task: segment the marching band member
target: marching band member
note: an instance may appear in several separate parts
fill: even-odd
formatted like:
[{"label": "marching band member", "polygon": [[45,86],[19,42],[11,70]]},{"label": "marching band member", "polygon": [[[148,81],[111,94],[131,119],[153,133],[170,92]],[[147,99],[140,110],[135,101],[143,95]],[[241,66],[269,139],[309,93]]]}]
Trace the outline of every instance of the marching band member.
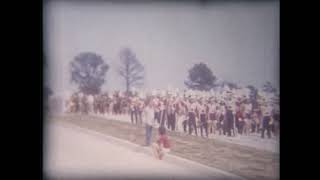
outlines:
[{"label": "marching band member", "polygon": [[[255,110],[252,107],[254,102],[249,102],[248,98],[240,94],[236,96],[229,92],[222,94],[216,93],[211,97],[206,93],[200,93],[196,91],[189,91],[188,93],[178,94],[149,95],[137,98],[138,97],[127,94],[120,96],[120,92],[113,92],[110,96],[106,93],[95,95],[91,98],[84,94],[78,92],[73,94],[66,101],[67,112],[74,113],[80,112],[86,114],[92,112],[95,114],[102,114],[111,112],[116,115],[130,114],[132,124],[141,124],[142,120],[141,115],[145,108],[144,103],[148,101],[152,102],[153,115],[155,120],[162,126],[166,125],[168,129],[175,131],[182,130],[191,134],[195,131],[195,134],[198,135],[198,127],[202,137],[204,128],[207,138],[210,134],[214,134],[217,129],[221,135],[221,130],[229,136],[232,129],[234,134],[235,126],[240,134],[246,133],[250,130],[259,133],[263,139],[265,130],[269,136],[271,130],[274,135],[278,125],[279,117],[273,119],[275,107],[275,103],[258,95],[258,103],[254,105]],[[88,107],[92,104],[92,108]]]},{"label": "marching band member", "polygon": [[135,98],[132,98],[131,101],[130,105],[131,119],[131,123],[134,124],[134,123],[137,124],[137,120],[138,116],[137,118],[136,102]]},{"label": "marching band member", "polygon": [[203,129],[205,130],[206,136],[207,138],[208,136],[208,131],[207,116],[205,104],[204,105],[203,101],[200,101],[200,104],[198,106],[199,115],[200,123],[200,130],[202,138],[203,136]]},{"label": "marching band member", "polygon": [[160,116],[161,118],[160,113],[160,102],[158,98],[156,96],[153,100],[153,105],[155,112],[154,113],[154,117],[157,121],[159,125],[160,123],[160,118],[161,120]]},{"label": "marching band member", "polygon": [[175,105],[173,101],[169,101],[168,106],[168,129],[171,129],[173,131],[175,130],[176,122],[176,112]]},{"label": "marching band member", "polygon": [[195,130],[196,137],[198,134],[197,135],[196,119],[196,112],[197,106],[195,102],[194,103],[193,99],[190,99],[190,103],[188,105],[188,123],[189,131],[189,135],[191,135],[193,130]]},{"label": "marching band member", "polygon": [[266,111],[263,118],[262,123],[262,131],[261,138],[264,138],[264,134],[265,130],[267,130],[267,134],[268,138],[271,138],[271,132],[270,125],[271,119],[270,112],[268,111]]},{"label": "marching band member", "polygon": [[225,117],[225,121],[226,125],[225,123],[226,133],[227,131],[229,138],[231,135],[231,130],[233,129],[232,125],[233,127],[234,120],[234,116],[232,112],[232,108],[231,106],[227,106]]},{"label": "marching band member", "polygon": [[212,133],[215,134],[216,126],[217,122],[216,117],[216,105],[211,101],[213,100],[211,100],[208,105],[208,109],[209,119],[208,127],[210,131],[211,135]]}]

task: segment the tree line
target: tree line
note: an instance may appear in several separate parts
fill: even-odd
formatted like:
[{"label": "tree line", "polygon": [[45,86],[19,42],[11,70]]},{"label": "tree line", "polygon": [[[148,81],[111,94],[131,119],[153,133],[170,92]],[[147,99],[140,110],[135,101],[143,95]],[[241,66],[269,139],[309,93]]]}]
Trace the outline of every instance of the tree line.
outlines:
[{"label": "tree line", "polygon": [[[102,86],[105,82],[107,73],[109,71],[110,67],[101,56],[93,52],[84,52],[78,54],[69,64],[71,76],[71,82],[77,85],[79,91],[85,94],[99,94]],[[126,92],[129,93],[132,87],[138,87],[144,85],[145,74],[145,70],[144,66],[137,57],[135,53],[129,48],[122,48],[119,53],[120,66],[116,67],[118,75],[122,78],[126,88]],[[204,63],[201,62],[193,65],[188,71],[188,75],[184,83],[187,88],[194,90],[208,91],[218,86],[224,86],[226,85],[231,89],[240,87],[235,83],[224,81],[217,84],[217,78],[209,67]],[[270,82],[267,82],[263,87],[263,91],[273,93],[277,91],[271,84]],[[249,88],[251,92],[252,99],[256,99],[257,90],[258,89],[251,85],[246,87]],[[52,91],[46,86],[44,90],[52,95]]]}]

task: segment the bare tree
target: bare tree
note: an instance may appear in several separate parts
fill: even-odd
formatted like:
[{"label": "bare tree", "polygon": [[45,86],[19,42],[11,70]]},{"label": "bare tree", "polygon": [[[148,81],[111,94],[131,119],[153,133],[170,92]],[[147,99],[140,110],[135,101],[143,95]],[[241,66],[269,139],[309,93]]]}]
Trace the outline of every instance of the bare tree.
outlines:
[{"label": "bare tree", "polygon": [[131,87],[144,85],[143,84],[145,74],[144,67],[139,61],[136,57],[136,56],[129,48],[125,48],[120,51],[120,62],[121,64],[118,70],[119,75],[123,78],[124,78],[126,85],[126,91],[129,92]]}]

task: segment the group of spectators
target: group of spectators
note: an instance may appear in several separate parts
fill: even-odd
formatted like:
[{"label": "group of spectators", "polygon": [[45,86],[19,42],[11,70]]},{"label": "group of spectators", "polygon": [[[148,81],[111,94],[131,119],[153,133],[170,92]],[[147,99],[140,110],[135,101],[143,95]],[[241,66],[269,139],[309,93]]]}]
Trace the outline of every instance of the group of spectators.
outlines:
[{"label": "group of spectators", "polygon": [[132,124],[142,124],[148,120],[145,118],[151,118],[144,115],[147,105],[149,113],[151,108],[153,118],[159,127],[164,127],[168,130],[173,131],[181,131],[190,134],[200,135],[203,137],[207,137],[212,134],[229,136],[246,135],[256,133],[261,134],[261,138],[265,138],[265,132],[267,133],[267,137],[270,138],[279,134],[280,115],[278,102],[274,102],[258,96],[254,102],[250,97],[243,95],[237,96],[235,92],[229,91],[212,95],[197,93],[199,94],[191,94],[185,91],[181,93],[164,93],[166,94],[153,93],[142,96],[137,93],[123,93],[118,91],[111,93],[104,93],[96,95],[85,95],[81,93],[75,93],[66,101],[67,112],[74,113],[109,115],[125,115],[130,118]]}]

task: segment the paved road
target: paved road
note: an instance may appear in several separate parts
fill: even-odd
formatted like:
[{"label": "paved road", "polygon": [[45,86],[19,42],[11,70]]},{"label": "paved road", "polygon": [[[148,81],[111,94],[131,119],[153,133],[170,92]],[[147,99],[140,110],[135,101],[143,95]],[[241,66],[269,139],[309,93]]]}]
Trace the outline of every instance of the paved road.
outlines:
[{"label": "paved road", "polygon": [[178,178],[187,177],[191,178],[200,177],[201,173],[189,168],[179,166],[163,161],[157,160],[152,157],[142,153],[135,152],[123,147],[108,142],[104,139],[94,136],[70,127],[64,126],[58,123],[50,122],[50,123],[46,131],[47,133],[45,147],[45,156],[44,169],[47,175],[57,177],[64,177],[68,178],[73,177],[116,177],[120,176],[125,177],[148,177],[146,176],[169,178]]}]

